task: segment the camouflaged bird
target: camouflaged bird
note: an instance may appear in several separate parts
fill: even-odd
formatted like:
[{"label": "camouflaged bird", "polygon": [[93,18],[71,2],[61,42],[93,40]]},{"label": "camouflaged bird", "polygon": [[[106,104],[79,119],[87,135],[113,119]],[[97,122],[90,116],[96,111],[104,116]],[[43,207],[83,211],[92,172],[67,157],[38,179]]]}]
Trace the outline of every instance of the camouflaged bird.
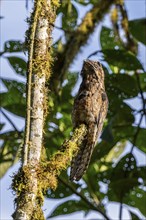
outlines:
[{"label": "camouflaged bird", "polygon": [[80,148],[77,154],[73,159],[71,163],[71,168],[70,179],[71,181],[75,180],[78,181],[83,175],[87,168],[89,164],[90,160],[94,147],[96,144],[97,140],[101,133],[105,117],[106,117],[108,106],[108,99],[105,91],[104,80],[104,73],[101,64],[98,62],[89,60],[85,60],[82,68],[81,75],[83,79],[78,93],[75,99],[74,104],[72,115],[72,119],[74,128],[78,127],[81,124],[85,124],[87,127],[87,133],[84,139],[81,144]]}]

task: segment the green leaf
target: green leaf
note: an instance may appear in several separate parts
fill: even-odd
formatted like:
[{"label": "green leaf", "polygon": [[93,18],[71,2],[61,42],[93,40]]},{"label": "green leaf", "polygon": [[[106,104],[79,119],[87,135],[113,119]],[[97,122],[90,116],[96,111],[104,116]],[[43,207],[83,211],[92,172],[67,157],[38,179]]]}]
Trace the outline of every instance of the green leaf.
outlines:
[{"label": "green leaf", "polygon": [[25,89],[25,85],[22,83],[18,82],[14,80],[12,80],[2,79],[2,81],[7,88],[8,90],[8,92],[2,93],[0,94],[1,100],[1,106],[11,112],[15,114],[20,116],[25,117],[25,108],[26,102],[24,97]]},{"label": "green leaf", "polygon": [[115,167],[111,167],[103,172],[99,172],[97,178],[101,181],[107,184],[108,184],[108,192],[107,194],[110,201],[116,201],[121,202],[122,199],[126,197],[127,197],[131,190],[140,185],[139,181],[139,177],[141,176],[142,169],[137,168],[136,163],[136,161],[133,155],[131,154],[127,154],[119,161]]},{"label": "green leaf", "polygon": [[115,93],[114,89],[120,90],[121,94],[116,94],[119,95],[119,98],[126,98],[124,99],[129,98],[131,98],[135,96],[137,96],[138,92],[137,83],[134,77],[126,74],[111,74],[107,76],[106,77],[106,82],[107,92],[109,89],[107,88],[110,88],[110,93],[112,88]]},{"label": "green leaf", "polygon": [[70,30],[74,30],[74,27],[75,29],[77,23],[78,13],[76,7],[70,2],[72,1],[68,1],[67,5],[66,3],[62,11],[63,12],[62,19],[62,28],[65,30],[69,29]]},{"label": "green leaf", "polygon": [[125,126],[128,125],[126,126],[131,126],[132,124],[133,122],[134,124],[135,119],[132,113],[133,113],[133,111],[128,105],[124,105],[124,103],[120,109],[119,107],[119,109],[115,114],[112,119],[111,125],[115,128],[115,131],[117,127]]},{"label": "green leaf", "polygon": [[62,53],[63,51],[63,44],[62,37],[61,37],[52,45],[53,49],[54,57],[55,55],[55,53]]},{"label": "green leaf", "polygon": [[2,130],[5,124],[6,123],[0,123],[0,130]]},{"label": "green leaf", "polygon": [[129,25],[130,31],[135,38],[139,41],[146,45],[146,19],[144,18],[140,19],[137,19],[129,21]]},{"label": "green leaf", "polygon": [[123,48],[120,42],[119,41],[118,37],[116,36],[113,30],[104,26],[103,25],[100,35],[100,41],[102,49],[102,50],[109,49],[117,49],[115,48],[121,49]]},{"label": "green leaf", "polygon": [[[108,163],[106,168],[105,170],[104,168],[102,172],[102,166],[101,165],[100,172],[97,172],[97,177],[98,181],[101,181],[107,184],[108,186],[108,190],[107,194],[110,201],[115,201],[120,202],[122,198],[128,198],[128,194],[129,196],[131,193],[132,187],[134,192],[136,186],[139,185],[139,178],[142,178],[144,182],[146,178],[146,176],[145,167],[136,167],[135,159],[129,154],[126,155],[126,156],[121,159],[115,168],[112,167],[114,166],[108,166]],[[129,167],[125,166],[130,161]],[[131,200],[129,197],[129,201]],[[128,199],[125,200],[128,201]],[[143,187],[143,182],[142,185]],[[132,158],[132,162],[131,160]]]},{"label": "green leaf", "polygon": [[87,192],[90,196],[90,194],[92,195],[91,198],[93,195],[93,193],[96,194],[96,192],[99,192],[99,188],[100,188],[98,183],[100,182],[97,180],[97,171],[94,166],[89,166],[89,168],[87,170],[86,175],[84,175],[84,181],[85,181],[87,185],[88,186],[81,190],[87,195]]},{"label": "green leaf", "polygon": [[[59,199],[67,197],[72,195],[73,193],[74,192],[70,189],[73,188],[76,190],[81,186],[77,183],[76,184],[69,181],[69,178],[66,171],[63,171],[61,174],[61,178],[59,178],[59,181],[57,189],[54,191],[55,190],[51,190],[49,189],[47,193],[47,198],[55,199]],[[71,187],[68,186],[72,185],[71,186]]]},{"label": "green leaf", "polygon": [[1,139],[3,142],[2,146],[0,148],[0,178],[2,178],[11,166],[15,164],[14,163],[18,161],[18,149],[19,149],[22,142],[22,135],[21,131],[19,134],[17,131],[9,131],[11,132],[6,132],[1,134]]},{"label": "green leaf", "polygon": [[95,146],[94,151],[93,155],[92,153],[91,163],[95,163],[102,158],[108,154],[112,149],[119,141],[128,140],[131,138],[133,138],[133,136],[135,133],[135,127],[131,126],[132,125],[128,125],[124,124],[126,125],[118,126],[118,125],[112,128],[112,134],[114,138],[112,142],[108,142],[104,140],[103,140]]},{"label": "green leaf", "polygon": [[4,52],[20,52],[24,51],[25,47],[24,48],[24,43],[22,41],[10,40],[11,41],[6,41],[4,45]]},{"label": "green leaf", "polygon": [[[114,116],[115,114],[115,113],[119,112],[119,110],[125,111],[125,104],[123,101],[126,99],[132,98],[138,95],[138,90],[136,81],[134,77],[126,74],[108,74],[110,75],[106,75],[105,81],[105,85],[107,94],[109,101],[109,112],[108,110],[109,116]],[[118,105],[118,109],[117,107]],[[132,121],[132,118],[131,119]]]},{"label": "green leaf", "polygon": [[[72,91],[77,79],[77,73],[72,73],[68,72],[67,79],[65,79],[62,85],[62,89],[60,93],[56,99],[56,94],[52,93],[50,98],[49,96],[49,102],[48,100],[49,105],[52,110],[49,115],[48,120],[49,121],[51,117],[51,122],[54,123],[55,127],[52,127],[52,124],[49,123],[49,130],[50,132],[45,134],[45,141],[47,148],[47,154],[48,156],[57,150],[57,146],[60,146],[63,142],[65,138],[70,136],[70,132],[72,131],[71,112],[72,112],[73,100]],[[61,118],[56,118],[56,114],[61,114]],[[48,125],[46,125],[46,130],[48,129]],[[49,147],[52,146],[51,148]]]},{"label": "green leaf", "polygon": [[146,166],[141,166],[136,168],[138,169],[135,171],[134,169],[134,175],[143,179],[143,182],[146,186]]},{"label": "green leaf", "polygon": [[117,176],[117,180],[110,183],[109,187],[110,187],[117,197],[118,201],[120,202],[122,199],[131,189],[132,188],[138,185],[139,185],[137,178],[128,178],[118,179],[118,178]]},{"label": "green leaf", "polygon": [[[112,170],[111,179],[113,181],[117,181],[117,180],[125,178],[129,176],[132,170],[133,171],[136,167],[136,160],[134,156],[132,156],[134,155],[129,153],[127,154],[117,163],[116,167]],[[125,177],[125,173],[126,171],[126,175]],[[132,176],[131,177],[132,179]]]},{"label": "green leaf", "polygon": [[69,214],[74,212],[81,211],[88,211],[89,209],[89,208],[84,202],[80,201],[72,200],[70,200],[65,202],[55,207],[55,208],[47,218],[48,219],[52,217],[63,215]]},{"label": "green leaf", "polygon": [[9,159],[9,156],[6,161],[2,163],[0,163],[0,178],[2,178],[6,173],[11,166],[15,164],[11,161],[11,155]]},{"label": "green leaf", "polygon": [[139,75],[140,83],[142,90],[142,91],[146,92],[146,73],[142,73],[140,74]]},{"label": "green leaf", "polygon": [[65,104],[68,102],[70,103],[67,103],[71,105],[71,109],[72,107],[73,102],[72,91],[77,80],[77,73],[75,72],[71,73],[68,73],[68,76],[66,82],[67,82],[65,86],[63,86],[62,93],[60,99],[60,105],[61,103],[64,107],[63,103],[67,107],[62,109],[65,110],[65,113],[67,109],[70,110],[71,110],[70,108],[68,109],[69,106]]},{"label": "green leaf", "polygon": [[[117,159],[119,158],[119,157],[123,152],[127,144],[127,141],[120,141],[116,143],[116,144],[104,158],[105,161],[108,162],[113,162]],[[106,167],[109,168],[109,165]]]},{"label": "green leaf", "polygon": [[109,122],[108,124],[103,131],[102,135],[101,136],[102,140],[95,148],[93,156],[93,162],[95,158],[98,159],[99,159],[107,155],[112,149],[115,145],[117,143],[120,141],[129,139],[130,137],[133,138],[133,136],[135,133],[136,128],[132,126],[132,124],[134,121],[134,117],[132,113],[132,109],[127,105],[124,103],[120,106],[118,106],[118,110],[116,107],[110,118],[109,116]]},{"label": "green leaf", "polygon": [[94,148],[94,153],[92,155],[90,164],[95,163],[103,157],[108,154],[111,149],[113,148],[116,143],[116,141],[112,142],[113,143],[107,142],[103,140],[103,141],[96,145],[95,150]]},{"label": "green leaf", "polygon": [[9,62],[9,63],[15,71],[16,73],[22,75],[22,76],[26,76],[27,66],[27,64],[25,60],[19,57],[13,56],[9,57],[7,57],[7,58]]},{"label": "green leaf", "polygon": [[115,194],[118,200],[121,201],[128,192],[134,187],[138,185],[139,185],[138,178],[138,177],[134,175],[134,171],[137,169],[136,166],[136,162],[135,158],[132,154],[128,153],[130,154],[125,155],[118,163],[116,166],[111,172],[110,181],[112,182],[108,185]]},{"label": "green leaf", "polygon": [[74,0],[78,3],[84,5],[93,4],[94,5],[95,4],[96,6],[99,0]]},{"label": "green leaf", "polygon": [[123,140],[121,139],[130,140],[128,139],[133,138],[134,133],[135,135],[136,128],[130,125],[124,125],[122,126],[117,126],[113,127],[113,136],[114,136],[116,140]]},{"label": "green leaf", "polygon": [[[136,146],[142,151],[146,153],[146,129],[142,128],[140,128],[137,139],[136,140],[135,146]],[[133,139],[131,142],[133,143]]]},{"label": "green leaf", "polygon": [[141,220],[136,214],[130,211],[129,210],[131,217],[131,219],[134,220]]},{"label": "green leaf", "polygon": [[130,206],[134,207],[139,209],[144,216],[146,217],[146,210],[145,206],[146,202],[146,191],[143,190],[137,187],[133,189],[132,189],[130,193],[130,195],[128,195],[125,197],[123,202],[129,205]]},{"label": "green leaf", "polygon": [[[76,2],[83,5],[87,5],[91,3],[91,0],[75,0]],[[96,1],[97,1],[98,0],[96,0]]]},{"label": "green leaf", "polygon": [[103,131],[103,132],[101,136],[102,140],[106,141],[107,142],[113,142],[114,138],[112,133],[112,129],[110,124],[108,124]]},{"label": "green leaf", "polygon": [[125,50],[114,50],[106,49],[101,51],[103,52],[105,61],[107,61],[114,73],[116,67],[116,70],[118,67],[118,73],[119,71],[120,70],[126,70],[130,71],[139,70],[143,70],[143,68],[141,64],[134,54],[130,53],[132,52],[128,52]]}]

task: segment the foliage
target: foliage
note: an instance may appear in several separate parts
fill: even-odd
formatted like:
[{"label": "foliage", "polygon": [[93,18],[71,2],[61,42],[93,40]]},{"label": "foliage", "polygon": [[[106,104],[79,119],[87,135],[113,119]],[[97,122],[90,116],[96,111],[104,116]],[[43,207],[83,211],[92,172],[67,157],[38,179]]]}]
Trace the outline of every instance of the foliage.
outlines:
[{"label": "foliage", "polygon": [[[61,203],[54,208],[48,218],[60,215],[64,215],[78,211],[83,211],[86,215],[90,210],[98,211],[99,204],[103,213],[106,213],[105,200],[112,201],[125,204],[129,207],[137,207],[143,215],[146,216],[144,205],[146,201],[146,193],[144,187],[146,183],[146,172],[145,167],[138,165],[136,156],[133,150],[138,150],[146,154],[145,139],[146,129],[141,126],[142,119],[137,125],[134,121],[138,113],[141,119],[146,117],[144,100],[142,95],[146,90],[146,74],[142,65],[136,56],[131,51],[127,51],[114,31],[114,30],[103,26],[101,30],[100,37],[101,50],[103,66],[105,70],[105,83],[109,101],[109,109],[107,118],[100,142],[95,148],[88,171],[84,176],[83,181],[77,184],[69,182],[67,172],[62,172],[58,187],[56,191],[48,190],[46,197],[53,199],[60,199]],[[45,128],[44,141],[48,158],[58,149],[66,137],[69,137],[71,130],[72,132],[71,114],[74,97],[74,87],[78,79],[78,73],[68,71],[64,76],[63,81],[58,91],[51,91],[49,94],[48,104],[49,114],[46,120]],[[24,83],[15,80],[3,78],[2,82],[8,90],[1,93],[1,99],[2,113],[7,117],[8,121],[14,128],[10,131],[2,132],[5,124],[1,124],[1,135],[2,145],[0,149],[0,167],[2,171],[0,177],[2,177],[18,158],[18,153],[20,150],[23,139],[23,130],[20,131],[16,129],[10,116],[5,113],[5,109],[17,117],[25,117],[25,104],[26,100],[25,87]],[[1,55],[4,60],[5,58],[16,74],[26,77],[26,61],[16,53],[25,51],[23,42],[13,40],[5,42]],[[84,7],[90,3],[94,5],[96,1],[88,1],[76,0],[76,4],[72,3],[72,1],[65,1],[58,10],[58,15],[61,15],[62,27],[64,31],[64,36],[67,37],[74,29],[77,25],[78,11],[75,5],[80,4]],[[145,39],[145,19],[134,20],[129,22],[130,31],[133,36],[140,43],[146,44]],[[130,105],[128,101],[140,97],[142,105],[139,107],[139,111]],[[58,51],[60,52],[60,41],[54,45],[54,57]],[[129,211],[133,219],[138,219],[135,213]],[[129,148],[129,153],[122,155],[125,148]],[[72,194],[77,196],[75,200],[70,197]],[[102,185],[106,185],[106,190],[102,191]],[[61,201],[62,198],[66,199]]]}]

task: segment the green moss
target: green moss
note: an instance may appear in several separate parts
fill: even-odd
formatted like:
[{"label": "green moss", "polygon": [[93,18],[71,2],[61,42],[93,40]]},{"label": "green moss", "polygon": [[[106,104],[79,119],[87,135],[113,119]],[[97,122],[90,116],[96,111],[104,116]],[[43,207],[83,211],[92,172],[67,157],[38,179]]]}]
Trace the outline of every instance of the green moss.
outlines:
[{"label": "green moss", "polygon": [[56,7],[59,7],[60,5],[59,1],[57,0],[51,0],[52,5]]},{"label": "green moss", "polygon": [[89,12],[88,12],[82,23],[82,24],[78,29],[78,31],[82,32],[82,34],[88,33],[89,31],[89,29],[93,28],[94,25],[93,20],[93,13]]},{"label": "green moss", "polygon": [[42,210],[39,205],[37,205],[32,215],[31,220],[45,220],[45,218]]},{"label": "green moss", "polygon": [[44,195],[49,188],[54,190],[57,188],[58,182],[57,178],[61,171],[67,168],[69,164],[69,162],[74,155],[75,151],[76,153],[79,146],[79,145],[83,138],[86,134],[87,130],[85,125],[81,125],[78,129],[75,130],[73,135],[70,140],[64,142],[62,146],[60,151],[59,151],[50,158],[50,161],[46,161],[45,155],[44,158],[42,153],[42,162],[38,165],[36,164],[33,166],[29,164],[20,169],[17,174],[13,177],[12,189],[15,191],[17,196],[16,203],[19,204],[19,207],[23,207],[26,203],[27,205],[27,212],[28,210],[29,203],[31,206],[31,201],[29,197],[29,193],[33,191],[34,194],[34,192],[32,189],[33,186],[32,181],[32,173],[31,175],[32,170],[36,172],[34,172],[35,177],[37,180],[37,188],[35,206],[35,210],[31,210],[34,208],[32,206],[29,208],[33,213],[31,217],[32,220],[44,220],[44,216],[42,211],[41,208],[43,204],[44,200]]},{"label": "green moss", "polygon": [[111,19],[113,23],[116,23],[118,20],[118,11],[116,7],[112,9],[114,10],[111,11]]}]

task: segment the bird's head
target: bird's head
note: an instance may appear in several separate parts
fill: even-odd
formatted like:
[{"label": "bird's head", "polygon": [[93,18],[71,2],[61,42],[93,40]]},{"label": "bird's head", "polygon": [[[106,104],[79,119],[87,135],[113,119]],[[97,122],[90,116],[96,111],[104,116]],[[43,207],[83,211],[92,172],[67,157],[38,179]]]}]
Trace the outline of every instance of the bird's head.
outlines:
[{"label": "bird's head", "polygon": [[102,81],[103,80],[104,82],[104,72],[102,68],[102,64],[101,66],[100,62],[91,60],[86,59],[88,60],[84,60],[83,66],[82,68],[81,75],[83,78],[89,76],[87,75],[92,74],[92,76],[98,80]]}]

